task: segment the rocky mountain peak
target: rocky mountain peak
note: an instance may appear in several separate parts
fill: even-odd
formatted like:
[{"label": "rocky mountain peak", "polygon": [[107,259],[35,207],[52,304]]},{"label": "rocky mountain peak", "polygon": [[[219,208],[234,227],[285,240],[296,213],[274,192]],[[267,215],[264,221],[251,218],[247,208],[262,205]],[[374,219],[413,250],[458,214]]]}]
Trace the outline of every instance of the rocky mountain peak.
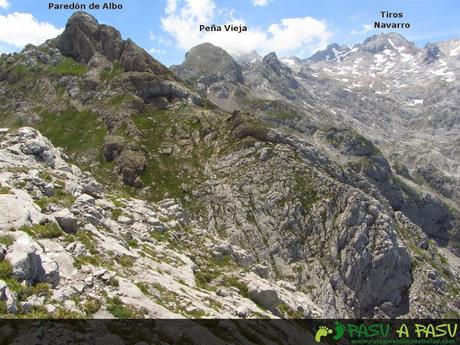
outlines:
[{"label": "rocky mountain peak", "polygon": [[325,50],[321,50],[317,52],[309,58],[305,60],[307,61],[305,62],[313,63],[321,61],[333,61],[340,58],[342,56],[350,50],[349,46],[344,45],[340,45],[336,43],[333,43],[328,46]]},{"label": "rocky mountain peak", "polygon": [[415,45],[411,42],[410,42],[401,35],[396,33],[390,33],[386,34],[382,33],[380,34],[374,35],[366,39],[361,46],[361,50],[375,54],[382,52],[386,49],[392,50],[396,50],[405,49],[412,50],[416,49]]},{"label": "rocky mountain peak", "polygon": [[210,85],[210,84],[220,80],[225,80],[234,83],[242,82],[243,78],[241,68],[229,54],[225,50],[210,43],[203,43],[186,52],[184,64],[177,66],[173,66],[171,67],[183,80],[190,81],[200,75],[204,85]]},{"label": "rocky mountain peak", "polygon": [[110,26],[98,23],[96,19],[88,13],[80,11],[73,14],[69,19],[66,25],[64,32],[56,39],[55,44],[62,54],[73,58],[77,61],[85,64],[89,63],[96,54],[101,54],[111,61],[119,60],[122,67],[127,71],[151,72],[165,76],[170,76],[171,74],[169,70],[152,57],[146,51],[139,47],[131,40],[124,41],[119,31]]},{"label": "rocky mountain peak", "polygon": [[280,73],[282,66],[282,65],[277,56],[275,52],[272,52],[268,54],[263,58],[262,62],[264,65],[268,65],[275,73],[280,74]]},{"label": "rocky mountain peak", "polygon": [[237,63],[242,64],[249,64],[258,62],[262,61],[262,57],[254,50],[253,50],[250,52],[241,54],[233,55],[234,58]]},{"label": "rocky mountain peak", "polygon": [[67,27],[75,26],[79,28],[82,32],[91,37],[95,37],[97,35],[99,28],[99,24],[96,18],[88,13],[82,11],[78,11],[73,14],[69,19],[66,26]]},{"label": "rocky mountain peak", "polygon": [[431,44],[427,44],[425,47],[424,56],[423,61],[428,64],[430,64],[436,61],[442,54],[442,53],[437,45]]}]

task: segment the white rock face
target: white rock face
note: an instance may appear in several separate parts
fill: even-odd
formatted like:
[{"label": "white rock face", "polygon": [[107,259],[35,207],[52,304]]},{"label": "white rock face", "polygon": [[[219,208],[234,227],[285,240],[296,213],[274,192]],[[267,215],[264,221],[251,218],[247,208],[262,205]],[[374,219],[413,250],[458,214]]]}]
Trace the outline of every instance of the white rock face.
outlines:
[{"label": "white rock face", "polygon": [[32,239],[26,234],[20,234],[12,245],[8,249],[5,260],[9,261],[12,267],[12,273],[14,277],[20,280],[24,280],[30,283],[47,282],[54,285],[59,281],[59,265],[45,254],[39,244]]},{"label": "white rock face", "polygon": [[7,230],[13,228],[19,228],[25,225],[38,224],[43,217],[37,205],[35,204],[30,196],[22,191],[17,190],[12,194],[0,194],[0,208],[2,211],[0,214],[0,230]]},{"label": "white rock face", "polygon": [[278,293],[278,289],[273,287],[266,283],[262,281],[251,281],[248,287],[250,296],[258,303],[268,309],[272,309],[277,307],[281,302]]},{"label": "white rock face", "polygon": [[[2,220],[1,234],[12,238],[12,244],[5,247],[5,259],[12,265],[12,277],[25,284],[49,283],[52,298],[36,295],[17,303],[6,286],[3,290],[3,299],[8,301],[12,312],[15,304],[20,303],[25,313],[42,304],[51,315],[63,309],[73,313],[84,314],[84,303],[100,304],[87,317],[112,318],[111,304],[121,304],[134,315],[154,318],[211,317],[252,317],[261,315],[278,316],[277,302],[286,303],[295,308],[300,300],[307,306],[305,295],[294,297],[295,293],[266,282],[268,290],[253,290],[254,301],[261,300],[261,305],[271,305],[273,313],[262,309],[235,287],[220,288],[219,293],[203,288],[201,278],[196,278],[201,265],[208,265],[215,260],[221,264],[219,277],[213,282],[217,287],[225,276],[237,274],[237,280],[244,285],[260,278],[244,270],[257,264],[255,256],[242,248],[223,242],[192,223],[186,211],[172,198],[155,204],[135,199],[117,199],[105,193],[100,185],[88,174],[65,162],[65,156],[35,130],[24,128],[6,135],[0,143],[0,182],[11,187],[11,194],[0,195],[11,212],[1,214]],[[23,225],[42,224],[40,229],[46,229],[54,220],[63,230],[62,235],[52,233],[50,238],[33,238],[18,229]],[[33,193],[44,199],[55,194],[57,188],[62,188],[61,194],[68,193],[76,198],[71,205],[63,206],[58,202],[41,210],[35,203]],[[279,300],[269,300],[265,296],[270,293],[281,296]],[[15,185],[19,181],[28,186],[27,191]],[[318,308],[308,307],[305,316]]]}]

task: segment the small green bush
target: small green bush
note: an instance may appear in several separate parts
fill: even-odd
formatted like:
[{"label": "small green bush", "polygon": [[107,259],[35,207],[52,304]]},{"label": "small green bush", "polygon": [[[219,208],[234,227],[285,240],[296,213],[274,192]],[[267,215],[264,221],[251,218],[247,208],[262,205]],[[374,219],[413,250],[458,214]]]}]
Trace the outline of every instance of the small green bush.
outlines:
[{"label": "small green bush", "polygon": [[12,237],[8,235],[3,235],[5,236],[0,236],[0,244],[3,244],[7,246],[10,246],[14,241]]},{"label": "small green bush", "polygon": [[138,247],[138,243],[137,240],[133,239],[127,241],[128,246],[132,248],[136,248]]},{"label": "small green bush", "polygon": [[134,263],[132,258],[126,255],[124,255],[120,257],[119,262],[123,267],[132,267]]},{"label": "small green bush", "polygon": [[93,298],[89,298],[84,304],[83,306],[84,310],[87,315],[91,315],[97,312],[101,307],[101,302],[97,299]]},{"label": "small green bush", "polygon": [[118,297],[116,297],[109,300],[108,299],[108,303],[107,308],[109,312],[117,318],[120,319],[131,319],[136,318],[138,317],[137,313],[133,310],[125,306],[122,302]]},{"label": "small green bush", "polygon": [[12,192],[10,188],[6,186],[0,186],[0,194],[12,194]]},{"label": "small green bush", "polygon": [[12,267],[10,263],[6,260],[2,260],[1,262],[0,260],[0,279],[3,279],[10,278],[12,274]]},{"label": "small green bush", "polygon": [[19,230],[23,231],[27,233],[31,236],[35,238],[56,238],[64,234],[64,233],[61,229],[56,223],[50,222],[49,223],[43,224],[39,224],[31,226],[22,226]]}]

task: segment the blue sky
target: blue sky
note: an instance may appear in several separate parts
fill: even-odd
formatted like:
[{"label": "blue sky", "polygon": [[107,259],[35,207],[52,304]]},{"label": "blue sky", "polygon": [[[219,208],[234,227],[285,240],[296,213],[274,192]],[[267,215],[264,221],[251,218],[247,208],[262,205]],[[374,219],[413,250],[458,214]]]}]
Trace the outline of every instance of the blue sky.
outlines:
[{"label": "blue sky", "polygon": [[[330,43],[335,43],[352,45],[375,33],[397,31],[420,46],[426,43],[460,37],[460,2],[455,0],[253,0],[121,0],[114,2],[123,4],[123,10],[87,10],[101,22],[112,25],[120,30],[124,39],[129,37],[163,63],[168,65],[180,63],[188,49],[204,41],[209,41],[224,48],[235,56],[255,49],[262,55],[274,50],[280,56],[296,55],[302,58],[307,57]],[[27,41],[36,44],[59,34],[73,10],[48,10],[49,1],[37,0],[0,0],[0,52],[19,51]],[[222,25],[227,23],[244,24],[249,28],[247,33],[209,32],[199,32],[199,24],[215,24]],[[388,30],[373,30],[370,25],[379,20],[383,22],[409,22],[412,29]],[[393,12],[403,12],[405,17],[397,19],[380,18],[381,10]],[[88,6],[92,1],[79,1]],[[105,1],[94,1],[101,4]]]}]

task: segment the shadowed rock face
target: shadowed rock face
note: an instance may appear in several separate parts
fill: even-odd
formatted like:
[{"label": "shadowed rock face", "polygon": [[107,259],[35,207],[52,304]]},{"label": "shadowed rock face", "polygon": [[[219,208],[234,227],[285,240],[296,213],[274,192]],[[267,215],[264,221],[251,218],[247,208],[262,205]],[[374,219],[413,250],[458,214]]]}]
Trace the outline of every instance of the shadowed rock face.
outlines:
[{"label": "shadowed rock face", "polygon": [[57,46],[64,55],[72,57],[77,61],[85,64],[89,62],[97,52],[107,57],[111,61],[119,60],[121,65],[126,71],[151,72],[158,74],[171,75],[170,71],[153,58],[144,50],[138,47],[134,42],[129,39],[125,42],[121,37],[120,32],[114,28],[106,25],[100,25],[94,17],[84,12],[75,12],[70,18],[63,33],[57,40]]}]

